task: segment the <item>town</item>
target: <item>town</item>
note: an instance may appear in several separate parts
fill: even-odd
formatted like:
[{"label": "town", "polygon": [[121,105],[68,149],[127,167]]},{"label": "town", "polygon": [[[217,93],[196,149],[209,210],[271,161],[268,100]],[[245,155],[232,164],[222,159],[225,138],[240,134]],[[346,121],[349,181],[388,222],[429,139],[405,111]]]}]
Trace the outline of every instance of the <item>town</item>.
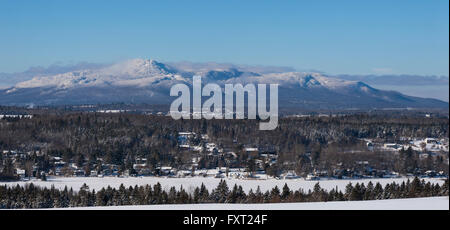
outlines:
[{"label": "town", "polygon": [[[339,150],[343,154],[362,155],[352,162],[335,161],[334,164],[318,164],[318,152],[313,148],[300,148],[301,152],[296,152],[294,160],[289,160],[289,155],[280,151],[280,146],[273,144],[250,144],[235,138],[210,137],[207,132],[203,133],[190,131],[179,131],[174,135],[176,154],[168,163],[157,162],[142,155],[124,154],[122,164],[115,164],[100,154],[94,159],[86,159],[84,155],[68,157],[66,153],[44,148],[27,151],[20,149],[1,149],[0,162],[0,172],[4,179],[27,180],[32,178],[44,180],[49,176],[72,177],[136,177],[151,176],[174,177],[204,177],[250,179],[260,180],[272,178],[281,179],[292,179],[303,178],[307,180],[334,179],[367,178],[388,178],[404,176],[435,177],[448,177],[449,151],[449,139],[429,137],[424,138],[406,137],[399,137],[397,142],[385,142],[383,138],[359,138],[353,148]],[[414,161],[416,165],[412,170],[400,172],[388,167],[383,162],[373,161],[371,155],[380,155],[400,158],[404,161]],[[3,124],[26,119],[30,121],[34,118],[30,115],[2,115]],[[440,163],[442,167],[435,167]],[[115,113],[109,111],[105,113]]]}]

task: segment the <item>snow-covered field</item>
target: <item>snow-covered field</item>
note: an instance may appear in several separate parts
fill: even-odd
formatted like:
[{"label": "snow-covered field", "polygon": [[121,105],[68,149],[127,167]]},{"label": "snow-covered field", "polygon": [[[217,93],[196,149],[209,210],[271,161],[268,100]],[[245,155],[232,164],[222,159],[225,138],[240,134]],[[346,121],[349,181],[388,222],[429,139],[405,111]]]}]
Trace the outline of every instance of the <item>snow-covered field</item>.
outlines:
[{"label": "snow-covered field", "polygon": [[[153,185],[158,182],[162,185],[163,189],[169,190],[174,185],[177,189],[181,186],[189,192],[192,192],[195,187],[199,187],[203,182],[209,190],[216,188],[221,179],[210,177],[173,178],[157,177],[130,177],[126,178],[110,177],[99,178],[95,177],[49,177],[47,181],[41,181],[37,180],[14,182],[1,182],[0,185],[16,186],[17,184],[22,185],[32,183],[39,186],[49,188],[53,186],[58,189],[64,189],[65,186],[77,190],[85,183],[92,189],[99,190],[108,186],[117,188],[122,184],[127,187],[138,185]],[[241,185],[246,193],[252,188],[254,192],[259,185],[262,192],[269,190],[276,186],[281,189],[286,182],[291,190],[297,190],[301,188],[305,191],[312,190],[315,184],[319,182],[320,186],[326,190],[330,190],[337,187],[340,190],[345,190],[345,187],[350,181],[353,185],[359,182],[366,185],[370,180],[374,185],[378,182],[383,186],[391,182],[401,183],[409,179],[407,178],[390,178],[378,179],[362,179],[340,180],[331,180],[309,181],[302,179],[285,179],[279,180],[275,179],[257,180],[235,179],[225,179],[230,189],[236,184]],[[425,178],[425,181],[429,181],[432,183],[438,183],[441,185],[445,182],[441,179],[433,178]],[[414,178],[409,178],[411,180]]]},{"label": "snow-covered field", "polygon": [[427,198],[395,199],[389,200],[361,201],[326,202],[296,203],[282,203],[260,204],[200,204],[166,205],[154,205],[132,206],[121,206],[99,207],[75,208],[67,208],[64,210],[73,209],[96,210],[449,210],[449,197],[429,197]]}]

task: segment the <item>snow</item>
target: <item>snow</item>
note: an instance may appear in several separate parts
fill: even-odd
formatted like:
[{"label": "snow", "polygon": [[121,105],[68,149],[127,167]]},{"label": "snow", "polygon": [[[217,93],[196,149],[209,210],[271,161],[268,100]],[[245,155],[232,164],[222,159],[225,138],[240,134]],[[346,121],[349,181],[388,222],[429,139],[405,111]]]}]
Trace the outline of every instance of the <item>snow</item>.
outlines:
[{"label": "snow", "polygon": [[[426,151],[435,152],[445,151],[447,152],[449,151],[448,140],[446,145],[445,143],[445,139],[439,140],[432,138],[429,138],[425,139],[419,139],[412,141],[410,146],[411,146],[413,150],[419,151],[423,151],[421,146],[424,142]],[[426,143],[427,139],[431,139],[436,141],[436,143]],[[409,147],[408,145],[405,149],[408,147]]]},{"label": "snow", "polygon": [[354,87],[358,86],[359,82],[343,80],[325,76],[319,73],[301,72],[286,72],[282,73],[275,73],[265,74],[257,76],[253,76],[234,78],[227,80],[226,83],[239,83],[244,84],[248,83],[269,84],[277,84],[285,86],[291,86],[300,85],[306,88],[326,88],[332,90],[337,90],[350,87]]},{"label": "snow", "polygon": [[[177,189],[181,186],[189,192],[193,191],[195,187],[199,187],[203,182],[209,190],[216,188],[221,179],[212,177],[193,177],[179,178],[157,177],[126,177],[122,178],[116,177],[105,177],[101,178],[95,177],[48,177],[46,181],[35,180],[15,182],[1,182],[0,185],[14,186],[18,184],[22,186],[26,184],[32,183],[36,185],[49,188],[53,186],[58,189],[64,189],[64,186],[71,187],[76,191],[85,183],[92,189],[99,190],[108,186],[118,188],[122,183],[126,187],[133,186],[153,185],[159,182],[164,190],[168,190],[174,185]],[[296,179],[266,179],[262,180],[250,179],[243,179],[225,178],[226,182],[230,189],[236,184],[242,186],[246,193],[251,189],[254,191],[260,186],[261,191],[264,192],[277,186],[281,189],[286,182],[291,190],[297,190],[301,188],[305,191],[312,190],[315,184],[319,182],[320,186],[326,190],[330,190],[337,187],[340,190],[344,191],[346,186],[350,181],[353,185],[359,182],[367,185],[370,180],[374,185],[378,182],[383,186],[391,182],[401,183],[408,180],[408,178],[358,179],[307,181],[302,178]],[[425,178],[425,181],[442,185],[445,182],[441,179],[435,178]],[[411,181],[414,178],[409,178]]]},{"label": "snow", "polygon": [[[117,86],[135,86],[142,87],[155,85],[159,87],[163,86],[168,87],[178,82],[187,83],[191,82],[191,77],[186,77],[193,74],[205,76],[205,71],[195,70],[184,77],[182,70],[173,69],[164,64],[154,60],[138,59],[131,59],[101,68],[86,69],[52,75],[37,75],[30,80],[19,82],[7,92],[12,93],[18,89],[24,88],[49,87],[55,87],[61,89],[67,89],[77,87],[108,86],[112,85]],[[221,83],[240,83],[244,84],[251,83],[255,83],[278,84],[286,86],[300,85],[309,88],[324,87],[332,90],[336,90],[352,86],[357,86],[359,82],[333,78],[325,76],[319,73],[299,72],[285,72],[279,73],[272,73],[244,76],[229,79]],[[219,71],[229,71],[229,69],[216,69]]]},{"label": "snow", "polygon": [[192,204],[170,205],[154,205],[132,206],[118,206],[96,207],[67,208],[64,210],[71,209],[98,210],[449,210],[449,197],[429,197],[425,198],[396,199],[384,200],[358,201],[326,202],[294,203],[281,203],[259,204]]},{"label": "snow", "polygon": [[110,85],[123,86],[137,86],[142,87],[154,84],[160,85],[158,84],[165,81],[171,81],[175,82],[180,81],[186,81],[180,75],[174,74],[163,64],[153,60],[137,59],[132,59],[99,69],[88,69],[80,71],[76,71],[46,76],[36,76],[30,80],[17,83],[14,88],[8,91],[9,94],[20,88],[51,87],[55,87],[63,89],[78,87],[99,86],[106,86]]}]

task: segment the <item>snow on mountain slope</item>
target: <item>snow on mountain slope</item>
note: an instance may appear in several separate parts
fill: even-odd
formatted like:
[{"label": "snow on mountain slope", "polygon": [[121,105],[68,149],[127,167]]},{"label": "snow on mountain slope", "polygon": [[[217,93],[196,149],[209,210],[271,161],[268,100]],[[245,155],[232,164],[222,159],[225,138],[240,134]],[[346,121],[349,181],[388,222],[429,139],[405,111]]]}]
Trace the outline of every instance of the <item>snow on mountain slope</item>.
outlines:
[{"label": "snow on mountain slope", "polygon": [[133,59],[126,61],[101,67],[81,69],[74,71],[49,75],[38,75],[30,80],[19,82],[13,87],[0,90],[0,104],[5,105],[42,104],[48,105],[57,104],[112,103],[116,102],[133,103],[169,103],[172,99],[168,93],[172,85],[179,83],[191,84],[193,75],[200,75],[204,84],[212,82],[222,85],[227,83],[258,84],[279,84],[279,102],[281,106],[285,105],[311,109],[382,108],[406,107],[433,108],[448,108],[448,104],[439,100],[410,97],[396,92],[377,90],[362,82],[332,78],[319,73],[269,71],[263,68],[239,68],[235,66],[228,67],[216,64],[216,68],[201,66],[197,69],[192,67],[179,69],[153,60]]},{"label": "snow on mountain slope", "polygon": [[262,75],[256,75],[240,78],[234,78],[227,81],[226,83],[240,83],[244,84],[248,83],[269,84],[278,84],[281,86],[291,88],[299,87],[306,88],[315,88],[319,87],[326,88],[332,90],[338,90],[343,88],[357,85],[360,82],[352,81],[347,81],[339,79],[326,77],[321,74],[317,73],[295,72],[288,72],[284,73],[273,73]]},{"label": "snow on mountain slope", "polygon": [[51,87],[66,88],[88,86],[104,86],[113,85],[122,86],[124,85],[129,86],[133,85],[138,86],[147,86],[153,83],[163,81],[180,81],[189,82],[191,76],[196,75],[203,76],[205,81],[229,83],[240,83],[245,84],[250,83],[273,84],[278,84],[288,87],[296,86],[305,87],[324,87],[330,89],[338,89],[358,84],[357,82],[325,77],[318,73],[304,73],[294,72],[261,74],[250,72],[243,72],[234,68],[213,70],[194,72],[180,72],[164,64],[153,60],[133,59],[103,68],[94,70],[87,69],[82,71],[69,72],[50,76],[39,76],[27,81],[21,82],[15,85],[14,89],[23,88]]},{"label": "snow on mountain slope", "polygon": [[169,81],[173,80],[178,81],[186,80],[179,75],[176,75],[175,72],[163,64],[152,60],[134,59],[123,62],[97,70],[87,70],[71,72],[49,76],[44,76],[34,77],[33,79],[16,84],[14,88],[9,91],[10,93],[19,88],[56,87],[62,89],[75,87],[102,86],[116,85],[117,86],[138,86],[142,87],[154,83],[156,84],[162,81]]}]

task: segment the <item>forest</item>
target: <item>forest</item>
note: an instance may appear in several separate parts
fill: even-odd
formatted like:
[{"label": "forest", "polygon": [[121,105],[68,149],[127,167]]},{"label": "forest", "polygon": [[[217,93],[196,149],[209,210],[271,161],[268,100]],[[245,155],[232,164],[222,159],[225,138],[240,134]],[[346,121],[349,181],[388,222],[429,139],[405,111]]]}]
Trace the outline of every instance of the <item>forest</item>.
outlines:
[{"label": "forest", "polygon": [[[29,118],[0,118],[0,150],[4,150],[0,157],[0,176],[7,178],[12,176],[14,168],[24,168],[29,175],[32,167],[45,173],[54,168],[51,157],[60,157],[65,162],[71,162],[82,168],[87,172],[98,169],[103,164],[111,164],[118,165],[121,171],[132,170],[137,158],[146,157],[149,170],[155,174],[158,167],[166,165],[181,169],[192,169],[192,156],[200,157],[197,168],[234,167],[244,167],[251,171],[255,170],[255,161],[258,157],[243,151],[244,147],[257,147],[261,149],[269,149],[277,155],[277,162],[265,162],[261,167],[269,174],[275,176],[287,170],[293,170],[303,176],[315,170],[327,171],[331,174],[336,169],[356,169],[360,167],[357,162],[368,161],[372,167],[381,170],[395,171],[404,174],[418,174],[428,170],[443,171],[448,174],[448,153],[420,160],[418,152],[410,149],[402,149],[397,155],[390,152],[368,150],[363,139],[372,139],[376,141],[401,143],[405,141],[405,137],[425,137],[449,138],[449,120],[445,117],[434,117],[425,119],[421,117],[360,114],[322,117],[316,116],[295,118],[291,117],[280,118],[277,130],[269,131],[259,131],[258,126],[259,120],[175,120],[166,116],[125,113],[111,114],[87,112],[70,112],[46,113],[40,112]],[[209,142],[214,142],[226,152],[234,152],[238,156],[233,159],[228,158],[225,153],[212,156],[205,153],[195,153],[178,147],[178,133],[183,131],[196,132],[193,143],[201,143],[200,134],[209,135]],[[12,151],[27,153],[22,157],[14,160],[8,159]]]},{"label": "forest", "polygon": [[0,209],[39,208],[56,208],[102,206],[141,205],[176,204],[219,203],[269,203],[292,202],[312,202],[345,201],[374,200],[442,196],[448,196],[449,184],[447,179],[443,185],[427,183],[416,177],[411,181],[409,180],[400,184],[393,182],[384,186],[378,183],[374,184],[370,181],[366,186],[364,183],[348,184],[344,192],[334,189],[327,191],[321,188],[318,182],[312,190],[304,191],[303,189],[291,190],[286,183],[281,189],[276,186],[272,189],[264,192],[258,187],[255,191],[251,190],[246,194],[241,186],[236,185],[230,190],[225,180],[221,180],[216,188],[210,191],[203,185],[196,187],[192,193],[187,192],[182,186],[178,189],[172,186],[169,191],[163,190],[161,184],[138,186],[126,188],[123,184],[117,189],[109,187],[97,191],[91,190],[85,183],[78,192],[74,192],[72,188],[60,190],[53,188],[43,188],[30,184],[22,187],[18,185],[12,187],[0,186]]}]

